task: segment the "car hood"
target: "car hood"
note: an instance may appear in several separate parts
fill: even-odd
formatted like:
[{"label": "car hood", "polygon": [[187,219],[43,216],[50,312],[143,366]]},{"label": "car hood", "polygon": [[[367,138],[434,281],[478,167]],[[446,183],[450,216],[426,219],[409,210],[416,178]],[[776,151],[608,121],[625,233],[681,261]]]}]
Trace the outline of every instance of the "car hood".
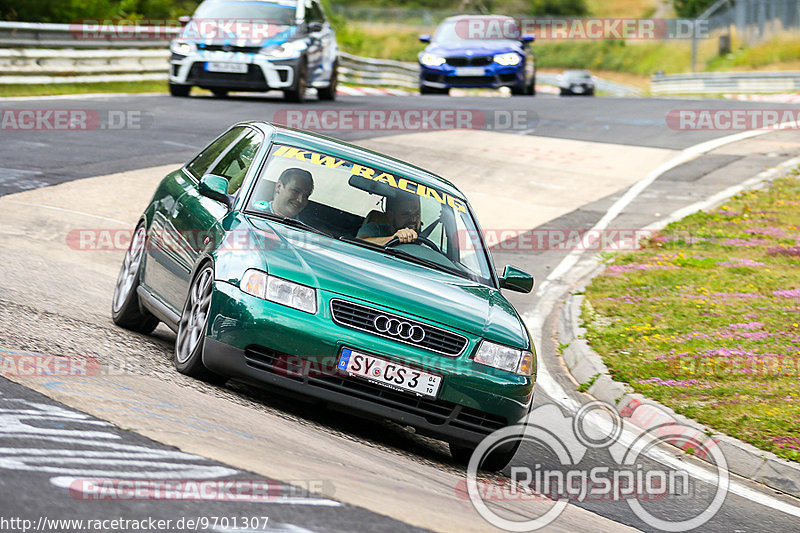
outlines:
[{"label": "car hood", "polygon": [[515,52],[523,54],[522,48],[519,42],[508,40],[468,40],[470,41],[447,42],[431,43],[425,48],[424,52],[444,56],[484,56],[504,53]]},{"label": "car hood", "polygon": [[498,290],[455,275],[432,269],[356,245],[285,226],[279,223],[263,219],[248,218],[253,231],[266,245],[262,257],[265,269],[272,275],[318,288],[322,290],[396,310],[428,322],[434,322],[505,344],[529,349],[529,338],[516,311]]}]

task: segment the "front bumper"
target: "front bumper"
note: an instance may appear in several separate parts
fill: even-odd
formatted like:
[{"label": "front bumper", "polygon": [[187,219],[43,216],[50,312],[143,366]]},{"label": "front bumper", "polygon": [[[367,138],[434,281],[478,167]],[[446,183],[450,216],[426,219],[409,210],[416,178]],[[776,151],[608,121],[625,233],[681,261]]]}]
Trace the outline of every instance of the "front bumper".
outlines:
[{"label": "front bumper", "polygon": [[[419,433],[463,445],[475,445],[495,430],[515,423],[528,413],[533,397],[533,379],[475,364],[470,358],[480,340],[472,335],[463,354],[457,357],[444,356],[335,324],[331,319],[329,301],[333,297],[342,299],[341,295],[320,293],[322,302],[316,316],[249,296],[228,283],[216,281],[203,362],[211,371],[259,384],[268,384],[309,397],[318,398],[359,413],[388,419],[416,428]],[[437,398],[419,397],[410,393],[395,390],[337,372],[336,363],[343,346],[417,367],[444,376]]]},{"label": "front bumper", "polygon": [[497,88],[505,86],[510,87],[514,86],[521,87],[524,83],[524,69],[522,65],[512,66],[501,66],[493,64],[482,68],[483,74],[465,75],[459,75],[457,68],[444,63],[439,67],[428,67],[420,64],[420,85],[438,89],[459,87],[470,88]]},{"label": "front bumper", "polygon": [[[261,55],[218,51],[200,51],[187,56],[172,54],[170,62],[169,82],[174,85],[191,85],[209,89],[216,88],[234,90],[266,91],[273,89],[283,90],[292,88],[299,59],[283,60],[270,60]],[[247,73],[214,72],[206,70],[206,66],[208,62],[245,64],[247,68]]]}]

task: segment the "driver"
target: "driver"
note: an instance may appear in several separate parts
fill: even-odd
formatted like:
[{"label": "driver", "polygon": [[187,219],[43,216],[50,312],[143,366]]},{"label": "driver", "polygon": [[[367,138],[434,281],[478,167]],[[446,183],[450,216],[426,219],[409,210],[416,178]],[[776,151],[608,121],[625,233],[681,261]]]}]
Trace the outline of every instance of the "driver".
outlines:
[{"label": "driver", "polygon": [[411,243],[416,240],[421,227],[420,216],[420,203],[418,195],[404,194],[387,197],[386,204],[386,215],[388,223],[366,222],[358,229],[357,237],[362,240],[383,246],[395,238],[401,243]]},{"label": "driver", "polygon": [[275,187],[273,200],[264,207],[266,211],[282,217],[295,218],[307,205],[314,188],[314,182],[311,173],[303,169],[293,167],[283,171],[279,177]]}]

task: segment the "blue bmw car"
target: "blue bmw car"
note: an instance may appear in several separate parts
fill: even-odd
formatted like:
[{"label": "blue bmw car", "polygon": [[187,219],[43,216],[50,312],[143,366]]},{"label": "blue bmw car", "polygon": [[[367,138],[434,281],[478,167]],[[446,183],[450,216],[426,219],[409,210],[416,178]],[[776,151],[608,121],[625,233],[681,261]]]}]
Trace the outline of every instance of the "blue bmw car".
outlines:
[{"label": "blue bmw car", "polygon": [[500,16],[456,16],[445,19],[438,27],[433,35],[421,35],[419,40],[430,44],[419,54],[420,72],[420,94],[442,93],[447,94],[452,87],[472,88],[490,88],[509,87],[514,95],[535,95],[535,80],[536,74],[535,59],[530,44],[534,40],[533,36],[521,35],[513,18]]}]

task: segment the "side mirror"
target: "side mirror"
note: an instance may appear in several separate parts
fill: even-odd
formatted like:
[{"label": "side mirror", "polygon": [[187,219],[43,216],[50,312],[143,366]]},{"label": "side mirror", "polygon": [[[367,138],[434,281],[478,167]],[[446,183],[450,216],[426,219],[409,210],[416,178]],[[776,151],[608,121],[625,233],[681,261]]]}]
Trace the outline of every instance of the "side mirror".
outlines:
[{"label": "side mirror", "polygon": [[419,40],[424,43],[430,43],[431,39],[431,35],[429,34],[421,34],[423,35],[419,35]]},{"label": "side mirror", "polygon": [[200,194],[207,197],[225,204],[229,211],[233,206],[233,197],[227,194],[228,182],[227,178],[212,174],[205,174],[200,182],[198,190]]},{"label": "side mirror", "polygon": [[178,20],[182,27],[186,26],[191,20],[191,17],[189,16],[184,15],[179,17]]},{"label": "side mirror", "polygon": [[521,40],[524,43],[531,43],[535,41],[535,36],[533,35],[522,35]]},{"label": "side mirror", "polygon": [[322,31],[323,28],[323,24],[319,22],[310,22],[308,25],[308,31],[311,32],[317,32]]},{"label": "side mirror", "polygon": [[519,292],[526,293],[530,293],[534,285],[534,280],[531,275],[513,266],[506,266],[503,275],[500,279],[500,287]]}]

